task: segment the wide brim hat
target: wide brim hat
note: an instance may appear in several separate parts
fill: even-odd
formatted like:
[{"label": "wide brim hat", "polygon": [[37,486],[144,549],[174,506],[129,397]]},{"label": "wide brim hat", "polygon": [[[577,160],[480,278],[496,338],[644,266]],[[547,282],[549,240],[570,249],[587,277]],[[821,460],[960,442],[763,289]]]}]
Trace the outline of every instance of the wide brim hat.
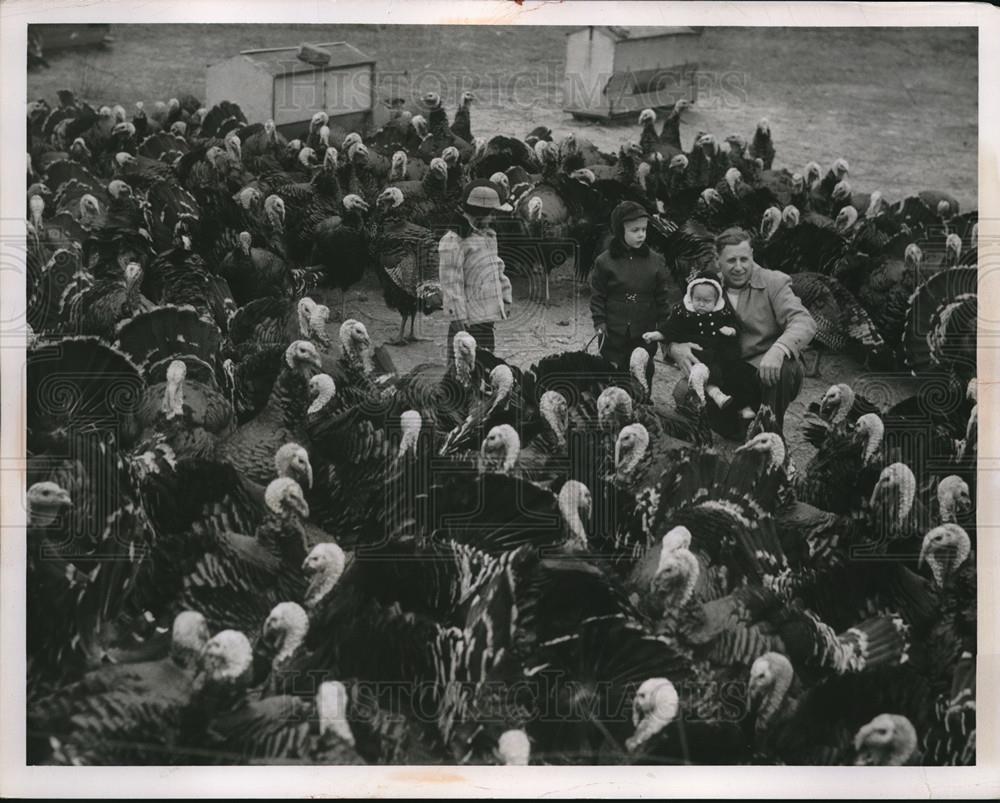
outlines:
[{"label": "wide brim hat", "polygon": [[461,201],[462,205],[484,210],[497,211],[502,208],[502,189],[492,181],[482,179],[468,183],[463,190]]}]

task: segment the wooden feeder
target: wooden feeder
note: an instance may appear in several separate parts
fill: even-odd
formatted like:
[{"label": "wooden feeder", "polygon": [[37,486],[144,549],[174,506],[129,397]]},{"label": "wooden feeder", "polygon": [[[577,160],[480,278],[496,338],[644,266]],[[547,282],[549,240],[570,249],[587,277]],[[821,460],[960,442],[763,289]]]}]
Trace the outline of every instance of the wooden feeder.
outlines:
[{"label": "wooden feeder", "polygon": [[287,137],[299,137],[307,132],[312,116],[319,111],[325,111],[330,117],[329,125],[334,136],[342,136],[351,131],[366,135],[383,123],[381,105],[376,102],[376,61],[345,41],[319,44],[304,44],[288,47],[248,50],[222,62],[209,66],[206,81],[207,107],[225,100],[238,103],[251,124],[272,119],[281,133]]},{"label": "wooden feeder", "polygon": [[608,119],[635,115],[643,109],[671,107],[681,97],[695,102],[697,95],[695,76],[701,29],[688,27],[643,27],[591,26],[567,33],[564,109],[578,119]]}]

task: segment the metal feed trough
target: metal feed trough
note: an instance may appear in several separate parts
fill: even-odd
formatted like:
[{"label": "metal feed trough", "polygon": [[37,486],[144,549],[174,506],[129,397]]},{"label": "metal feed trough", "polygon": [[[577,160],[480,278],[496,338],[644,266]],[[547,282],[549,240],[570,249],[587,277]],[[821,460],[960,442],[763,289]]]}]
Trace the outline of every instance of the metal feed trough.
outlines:
[{"label": "metal feed trough", "polygon": [[238,103],[250,123],[273,119],[279,131],[287,137],[299,137],[306,133],[312,117],[318,111],[325,111],[330,117],[329,125],[334,136],[342,136],[353,130],[365,135],[383,123],[381,105],[376,102],[376,61],[346,42],[331,42],[322,44],[247,50],[234,57],[208,67],[206,82],[207,107],[225,100]]},{"label": "metal feed trough", "polygon": [[609,119],[637,114],[641,109],[671,107],[681,97],[694,102],[697,97],[696,70],[701,28],[683,27],[643,27],[591,26],[567,33],[564,109],[578,119]]}]

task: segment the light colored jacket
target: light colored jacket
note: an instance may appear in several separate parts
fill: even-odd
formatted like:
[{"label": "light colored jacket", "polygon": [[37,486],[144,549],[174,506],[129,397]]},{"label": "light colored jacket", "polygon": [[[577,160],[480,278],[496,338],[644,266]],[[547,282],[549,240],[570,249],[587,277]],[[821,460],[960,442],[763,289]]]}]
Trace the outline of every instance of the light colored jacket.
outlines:
[{"label": "light colored jacket", "polygon": [[755,263],[752,268],[749,282],[737,293],[736,312],[741,324],[741,351],[743,359],[757,366],[765,353],[776,343],[785,350],[789,358],[798,358],[805,347],[810,343],[816,332],[816,324],[812,316],[792,290],[790,277],[784,273],[763,268]]},{"label": "light colored jacket", "polygon": [[507,318],[506,306],[512,303],[511,283],[504,273],[505,264],[498,255],[495,231],[487,229],[473,232],[464,239],[451,230],[443,236],[439,244],[439,273],[445,313],[453,320],[463,320],[470,324],[500,321]]}]

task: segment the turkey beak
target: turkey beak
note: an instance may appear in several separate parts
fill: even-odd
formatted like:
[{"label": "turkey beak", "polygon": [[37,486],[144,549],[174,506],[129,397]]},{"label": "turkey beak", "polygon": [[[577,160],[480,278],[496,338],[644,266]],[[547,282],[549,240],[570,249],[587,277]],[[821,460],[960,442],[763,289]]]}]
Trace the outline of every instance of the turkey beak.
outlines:
[{"label": "turkey beak", "polygon": [[66,508],[72,508],[72,500],[70,494],[65,490],[61,490],[56,499],[57,504],[61,507]]},{"label": "turkey beak", "polygon": [[307,461],[303,467],[304,479],[304,484],[307,490],[311,489],[313,484],[313,470],[310,462]]},{"label": "turkey beak", "polygon": [[929,551],[929,545],[924,544],[922,547],[918,560],[917,568],[919,569],[923,567],[925,564],[929,565],[929,561],[927,560]]},{"label": "turkey beak", "polygon": [[264,624],[261,636],[261,640],[264,644],[273,649],[275,645],[274,644],[278,631],[272,619],[269,618]]}]

